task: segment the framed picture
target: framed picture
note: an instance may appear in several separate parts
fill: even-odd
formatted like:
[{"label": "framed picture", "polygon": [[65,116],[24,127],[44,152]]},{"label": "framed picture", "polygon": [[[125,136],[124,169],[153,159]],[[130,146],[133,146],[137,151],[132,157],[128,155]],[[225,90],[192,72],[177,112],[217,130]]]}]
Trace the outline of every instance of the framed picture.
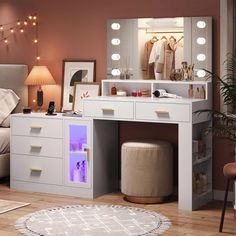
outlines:
[{"label": "framed picture", "polygon": [[100,92],[99,86],[100,88],[99,83],[91,83],[75,82],[74,87],[75,87],[74,92],[73,109],[73,111],[83,111],[83,99],[88,97],[92,97],[99,96],[99,90]]},{"label": "framed picture", "polygon": [[74,60],[63,60],[63,72],[62,93],[62,107],[64,111],[71,111],[74,99],[73,97],[74,95],[74,84],[80,82],[88,83],[89,82],[93,82],[95,81],[96,61],[94,60],[86,60],[82,61]]}]

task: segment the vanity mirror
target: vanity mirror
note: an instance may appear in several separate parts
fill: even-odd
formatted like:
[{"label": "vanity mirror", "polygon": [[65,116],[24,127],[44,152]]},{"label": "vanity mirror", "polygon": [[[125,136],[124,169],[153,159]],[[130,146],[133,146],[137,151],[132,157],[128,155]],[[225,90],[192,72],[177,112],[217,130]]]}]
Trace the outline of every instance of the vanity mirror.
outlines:
[{"label": "vanity mirror", "polygon": [[[174,18],[149,18],[127,19],[116,19],[108,20],[107,25],[107,79],[133,79],[137,80],[142,79],[170,80],[171,76],[176,75],[177,81],[179,69],[186,67],[181,63],[186,61],[190,71],[194,67],[192,72],[194,80],[203,80],[205,76],[203,69],[211,70],[212,56],[212,17],[178,17]],[[182,79],[192,79],[189,77],[182,75]]]}]

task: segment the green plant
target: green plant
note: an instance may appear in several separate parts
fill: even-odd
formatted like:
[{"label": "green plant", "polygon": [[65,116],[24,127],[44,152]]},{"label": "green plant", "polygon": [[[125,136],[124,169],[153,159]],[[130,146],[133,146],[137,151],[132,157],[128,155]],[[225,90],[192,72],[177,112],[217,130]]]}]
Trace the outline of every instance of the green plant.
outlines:
[{"label": "green plant", "polygon": [[207,129],[206,132],[207,133],[211,132],[213,135],[234,141],[236,141],[236,52],[227,55],[227,59],[224,63],[226,70],[225,76],[221,77],[214,73],[207,70],[205,70],[207,74],[207,79],[212,79],[213,83],[220,86],[220,93],[223,99],[223,103],[231,108],[231,112],[222,112],[217,110],[211,109],[198,110],[198,111],[194,112],[198,114],[205,112],[212,116],[213,119],[215,119],[214,126]]}]

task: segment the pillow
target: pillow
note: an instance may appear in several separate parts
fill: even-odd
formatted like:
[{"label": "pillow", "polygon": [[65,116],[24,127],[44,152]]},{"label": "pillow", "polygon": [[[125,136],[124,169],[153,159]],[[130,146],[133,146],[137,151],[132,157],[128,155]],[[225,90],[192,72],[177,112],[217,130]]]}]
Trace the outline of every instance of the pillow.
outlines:
[{"label": "pillow", "polygon": [[8,117],[10,114],[14,109],[17,105],[20,99],[11,89],[4,89],[0,88],[0,125],[1,127],[3,122],[4,127],[9,127],[9,119]]},{"label": "pillow", "polygon": [[6,118],[6,120],[5,118],[1,124],[2,127],[7,127],[5,128],[10,127],[10,113]]}]

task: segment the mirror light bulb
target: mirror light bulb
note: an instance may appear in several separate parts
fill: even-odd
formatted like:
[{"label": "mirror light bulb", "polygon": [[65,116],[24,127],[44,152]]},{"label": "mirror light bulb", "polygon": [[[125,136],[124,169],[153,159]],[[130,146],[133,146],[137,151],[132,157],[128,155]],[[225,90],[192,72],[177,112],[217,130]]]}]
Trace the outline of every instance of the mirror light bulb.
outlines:
[{"label": "mirror light bulb", "polygon": [[197,44],[202,45],[204,45],[206,43],[206,39],[203,37],[198,37],[196,41],[197,41]]},{"label": "mirror light bulb", "polygon": [[6,45],[8,42],[8,41],[5,37],[4,42]]},{"label": "mirror light bulb", "polygon": [[121,73],[119,69],[112,69],[111,74],[114,76],[119,76]]},{"label": "mirror light bulb", "polygon": [[4,29],[2,25],[0,25],[0,30],[2,31]]},{"label": "mirror light bulb", "polygon": [[119,30],[120,28],[120,24],[118,23],[112,23],[111,26],[112,29],[115,30]]},{"label": "mirror light bulb", "polygon": [[203,28],[207,27],[206,26],[206,22],[204,21],[198,21],[197,23],[197,27],[202,29]]},{"label": "mirror light bulb", "polygon": [[204,54],[198,54],[197,56],[197,60],[200,61],[205,61],[206,59],[206,55]]},{"label": "mirror light bulb", "polygon": [[120,60],[120,54],[112,54],[112,57],[111,55],[112,60],[116,61]]},{"label": "mirror light bulb", "polygon": [[119,45],[120,43],[120,39],[116,38],[114,38],[111,40],[111,44],[114,45]]},{"label": "mirror light bulb", "polygon": [[14,33],[14,29],[12,28],[10,28],[10,32],[13,33]]},{"label": "mirror light bulb", "polygon": [[201,78],[205,77],[206,76],[206,72],[203,70],[198,70],[197,72],[197,76]]}]

